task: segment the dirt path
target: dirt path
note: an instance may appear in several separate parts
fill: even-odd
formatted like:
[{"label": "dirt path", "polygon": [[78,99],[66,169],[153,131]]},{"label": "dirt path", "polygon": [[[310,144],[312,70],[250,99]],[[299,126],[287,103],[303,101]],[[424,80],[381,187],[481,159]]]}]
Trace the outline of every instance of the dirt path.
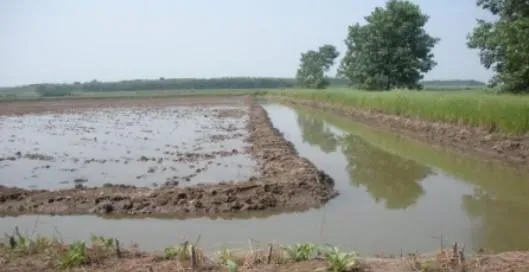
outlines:
[{"label": "dirt path", "polygon": [[314,101],[293,99],[285,97],[275,97],[268,97],[273,100],[288,104],[304,106],[320,109],[364,123],[371,126],[388,130],[419,140],[434,144],[434,145],[450,147],[457,151],[487,158],[500,160],[515,165],[524,167],[529,166],[529,136],[516,136],[495,132],[490,132],[482,128],[463,126],[451,124],[430,122],[426,121],[385,114],[378,112],[354,109],[341,107],[334,105]]},{"label": "dirt path", "polygon": [[232,181],[184,188],[172,187],[151,188],[120,185],[109,185],[101,187],[89,188],[84,187],[58,190],[30,190],[0,186],[0,215],[33,214],[82,214],[121,215],[169,215],[181,217],[213,216],[219,214],[266,210],[289,211],[299,211],[320,206],[337,195],[331,178],[319,170],[309,161],[299,156],[291,143],[285,140],[279,132],[273,127],[264,109],[250,101],[249,122],[248,126],[250,147],[249,153],[256,159],[259,167],[259,175],[246,181]]}]

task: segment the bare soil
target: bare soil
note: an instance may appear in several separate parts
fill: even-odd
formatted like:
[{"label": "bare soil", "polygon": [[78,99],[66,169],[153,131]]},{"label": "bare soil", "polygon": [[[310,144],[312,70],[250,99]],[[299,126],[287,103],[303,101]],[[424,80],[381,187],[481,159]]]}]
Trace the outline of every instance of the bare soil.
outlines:
[{"label": "bare soil", "polygon": [[284,97],[271,97],[271,99],[287,103],[288,104],[297,105],[320,109],[353,119],[372,126],[392,131],[419,140],[434,144],[440,146],[446,146],[466,154],[470,154],[492,159],[500,160],[514,165],[523,166],[529,166],[529,135],[522,136],[518,136],[497,132],[490,131],[484,128],[426,121],[398,116],[385,114],[380,112],[369,110],[361,110],[350,107],[341,107],[327,103],[314,101],[293,99]]},{"label": "bare soil", "polygon": [[[320,206],[338,194],[333,188],[334,182],[330,177],[315,167],[310,161],[299,156],[291,143],[285,140],[280,133],[273,127],[264,109],[247,98],[250,109],[248,126],[250,147],[248,151],[257,161],[260,174],[245,181],[225,181],[211,184],[180,188],[173,186],[164,186],[156,188],[107,184],[102,187],[94,187],[88,188],[81,185],[71,189],[51,190],[33,190],[11,187],[0,186],[0,215],[33,214],[87,214],[116,215],[171,215],[179,217],[213,216],[218,214],[268,210],[289,211],[299,211]],[[94,100],[92,104],[85,100],[76,101],[59,101],[58,104],[40,105],[41,109],[61,107],[62,103],[72,103],[76,106],[97,107],[101,106],[108,107],[110,103],[144,103],[147,107],[149,102],[134,100],[116,101]],[[219,99],[201,98],[191,98],[191,103],[213,103]],[[239,115],[240,111],[225,111],[216,113],[224,116]],[[175,103],[183,103],[181,98]]]}]

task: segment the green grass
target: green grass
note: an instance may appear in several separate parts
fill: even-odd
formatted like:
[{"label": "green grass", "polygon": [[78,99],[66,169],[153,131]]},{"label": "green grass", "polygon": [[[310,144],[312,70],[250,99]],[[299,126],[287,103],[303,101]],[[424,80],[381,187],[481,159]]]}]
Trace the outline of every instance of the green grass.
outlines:
[{"label": "green grass", "polygon": [[529,132],[529,96],[499,94],[495,94],[482,90],[472,90],[448,92],[444,91],[406,91],[372,92],[344,89],[312,90],[293,90],[269,91],[268,95],[276,95],[299,99],[319,101],[328,103],[338,106],[380,111],[385,113],[431,121],[435,121],[474,126],[516,134],[523,134]]}]

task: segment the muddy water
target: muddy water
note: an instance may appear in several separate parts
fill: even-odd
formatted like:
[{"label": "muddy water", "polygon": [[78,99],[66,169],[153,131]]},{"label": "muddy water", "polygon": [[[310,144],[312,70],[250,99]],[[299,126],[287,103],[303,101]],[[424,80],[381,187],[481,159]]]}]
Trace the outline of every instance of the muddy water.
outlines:
[{"label": "muddy water", "polygon": [[11,232],[16,224],[26,231],[58,236],[65,240],[86,239],[93,233],[117,237],[125,243],[138,243],[146,249],[157,249],[187,240],[194,240],[200,235],[200,243],[207,249],[217,249],[223,246],[247,247],[250,238],[253,246],[274,241],[285,243],[304,242],[331,243],[348,250],[357,250],[365,254],[396,254],[415,251],[433,251],[444,245],[456,241],[464,243],[467,249],[485,248],[496,251],[529,249],[529,237],[526,232],[529,224],[529,175],[496,162],[489,162],[456,154],[408,140],[400,136],[381,132],[322,112],[283,106],[269,103],[266,108],[275,126],[282,131],[287,139],[293,142],[301,155],[308,158],[334,178],[341,194],[321,209],[301,213],[281,214],[245,214],[229,219],[211,219],[207,218],[183,220],[179,219],[105,219],[93,216],[58,217],[46,216],[28,216],[0,218],[0,232]]},{"label": "muddy water", "polygon": [[[161,185],[168,181],[177,182],[184,186],[221,180],[246,180],[253,174],[255,165],[248,155],[244,154],[247,116],[217,117],[219,111],[238,108],[230,107],[170,107],[154,108],[109,108],[61,114],[48,114],[13,116],[0,116],[0,185],[45,189],[70,188],[81,182],[84,186],[100,186],[106,183],[132,184],[142,186],[152,186]],[[196,158],[188,154],[214,154],[214,156]]]}]

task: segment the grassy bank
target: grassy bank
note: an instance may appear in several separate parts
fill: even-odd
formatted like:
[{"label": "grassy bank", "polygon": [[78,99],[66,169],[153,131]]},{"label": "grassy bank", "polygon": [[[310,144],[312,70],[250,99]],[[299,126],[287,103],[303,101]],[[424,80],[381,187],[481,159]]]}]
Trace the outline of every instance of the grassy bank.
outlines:
[{"label": "grassy bank", "polygon": [[[441,251],[437,254],[428,256],[421,256],[414,254],[397,258],[361,258],[355,253],[342,252],[337,248],[329,245],[321,246],[310,244],[298,244],[287,246],[276,244],[270,244],[263,248],[254,247],[249,241],[249,248],[240,250],[223,249],[209,255],[201,249],[197,241],[187,242],[152,253],[142,252],[135,248],[124,248],[117,239],[93,236],[90,242],[78,241],[68,244],[52,239],[40,237],[33,239],[21,235],[17,229],[12,236],[6,235],[9,243],[0,243],[0,266],[2,271],[111,271],[238,271],[277,271],[330,271],[334,272],[365,271],[377,272],[390,271],[401,272],[424,271],[436,272],[475,271],[490,271],[476,269],[483,256],[465,257],[464,249],[457,246]],[[523,269],[528,267],[524,259],[527,253],[515,253],[517,257],[522,257],[522,260],[515,260],[511,263]],[[490,255],[486,258],[502,258]]]},{"label": "grassy bank", "polygon": [[514,134],[523,134],[529,132],[529,96],[505,95],[499,95],[481,91],[406,91],[372,92],[343,89],[313,90],[290,89],[286,90],[271,90],[267,94],[328,103],[343,107],[351,107],[368,110],[375,110],[385,113],[437,122],[445,122],[464,125],[477,126]]}]

